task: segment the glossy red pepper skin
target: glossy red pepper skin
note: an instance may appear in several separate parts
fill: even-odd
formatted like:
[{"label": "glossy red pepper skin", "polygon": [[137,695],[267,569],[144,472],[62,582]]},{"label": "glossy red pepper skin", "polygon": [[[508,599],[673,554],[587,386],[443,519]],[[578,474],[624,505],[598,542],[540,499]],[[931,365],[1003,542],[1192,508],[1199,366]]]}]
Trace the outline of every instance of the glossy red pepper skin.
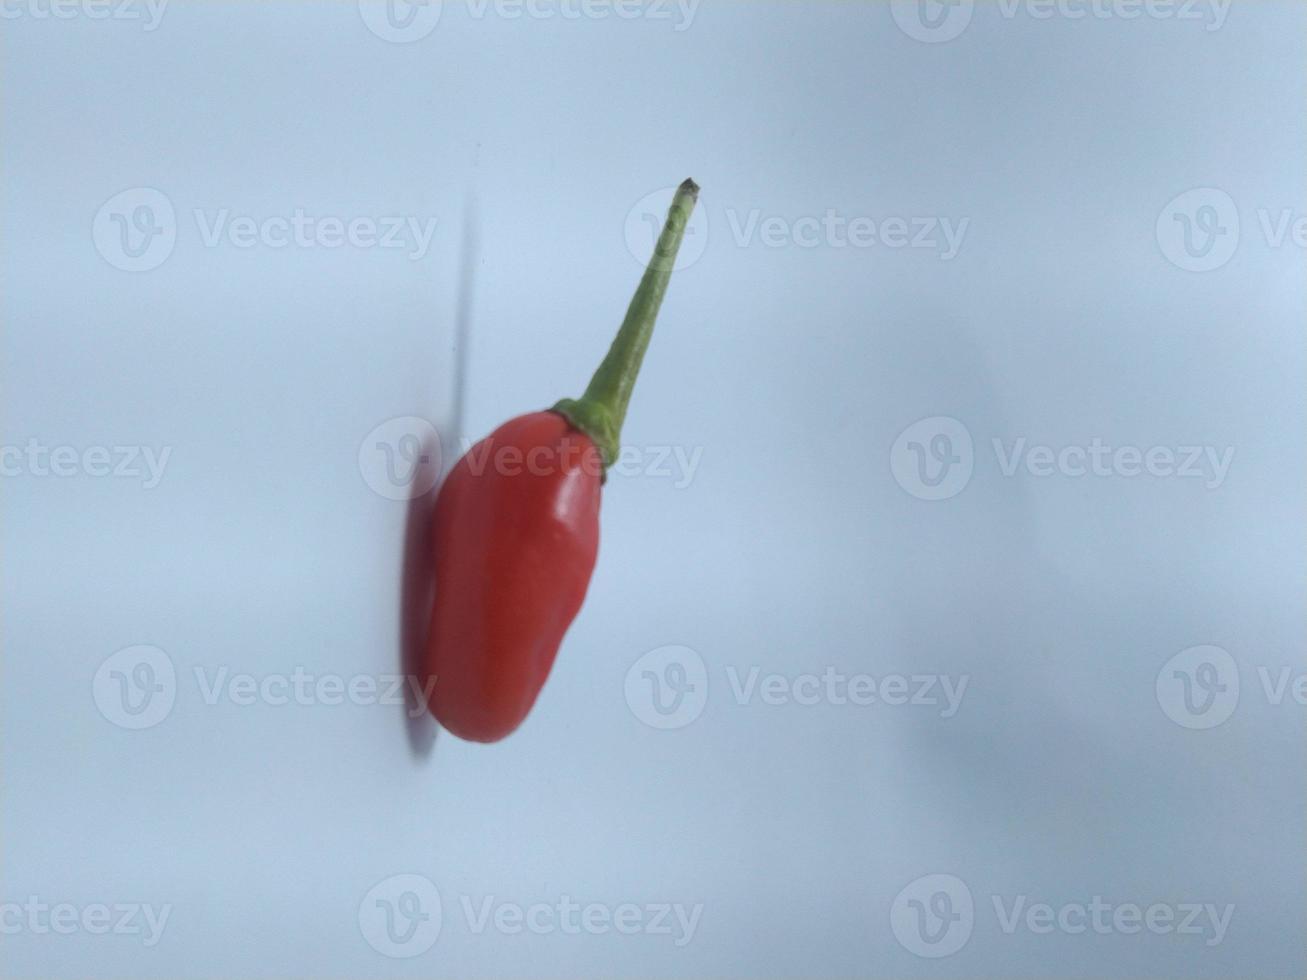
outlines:
[{"label": "glossy red pepper skin", "polygon": [[562,638],[582,605],[597,557],[603,465],[596,444],[559,414],[548,411],[522,415],[504,424],[466,453],[447,477],[437,499],[433,526],[436,588],[427,662],[432,712],[443,727],[461,738],[482,742],[498,741],[516,729],[530,710],[551,669]]}]

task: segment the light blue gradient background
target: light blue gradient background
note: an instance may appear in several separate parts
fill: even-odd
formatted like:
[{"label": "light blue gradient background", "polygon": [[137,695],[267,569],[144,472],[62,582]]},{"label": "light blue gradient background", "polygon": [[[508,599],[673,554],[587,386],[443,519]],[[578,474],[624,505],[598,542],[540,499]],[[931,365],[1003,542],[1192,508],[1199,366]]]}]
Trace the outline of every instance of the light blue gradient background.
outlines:
[{"label": "light blue gradient background", "polygon": [[[1267,701],[1256,671],[1304,664],[1304,249],[1264,241],[1256,211],[1304,216],[1306,6],[1238,3],[1215,32],[1199,21],[1008,16],[986,2],[956,40],[922,44],[898,29],[887,4],[701,4],[691,19],[509,19],[449,5],[427,38],[388,44],[367,29],[355,4],[171,4],[154,32],[130,22],[16,16],[0,22],[3,117],[3,443],[173,446],[160,486],[113,478],[5,476],[1,901],[172,903],[163,938],[18,933],[0,937],[4,976],[168,977],[497,976],[1295,977],[1304,974],[1304,706]],[[440,736],[429,755],[413,752],[399,707],[204,704],[192,671],[393,673],[406,506],[371,492],[356,462],[363,436],[389,417],[419,414],[442,425],[447,445],[582,388],[640,274],[622,230],[634,203],[690,174],[702,184],[707,247],[673,282],[624,434],[631,445],[703,447],[689,487],[649,475],[609,481],[595,582],[536,710],[515,737],[487,748]],[[277,216],[301,207],[314,214],[436,217],[431,252],[203,247],[191,209]],[[1193,480],[1002,476],[990,440],[1235,447],[1230,476],[1214,491]],[[704,904],[694,941],[678,949],[667,936],[472,933],[460,898],[529,904],[566,895],[580,902]],[[970,675],[955,718],[921,706],[736,704],[725,671]],[[990,896],[1039,902],[1234,903],[1223,943],[1190,936],[1003,933]],[[937,215],[971,219],[961,253],[948,263],[921,249],[740,246],[730,228],[756,208],[761,217]],[[442,893],[445,927],[433,948],[412,960],[385,959],[362,940],[357,907],[374,883],[398,872],[427,875]],[[1243,682],[1238,710],[1219,728],[1193,732],[1169,721],[1153,694],[1159,668],[1180,649],[1210,642],[1231,652]],[[91,678],[113,651],[142,642],[166,649],[178,670],[177,706],[156,728],[123,731],[96,711]],[[1153,228],[1168,200],[1193,187],[1219,187],[1238,204],[1244,232],[1232,261],[1211,273],[1184,272],[1163,257]],[[180,218],[176,250],[157,270],[127,274],[96,253],[91,220],[114,193],[142,185],[167,193]],[[976,441],[975,476],[952,500],[915,500],[890,475],[890,448],[905,426],[931,415],[962,419]],[[947,960],[919,959],[895,941],[888,914],[899,889],[928,872],[958,875],[977,902],[971,939]],[[622,696],[627,669],[647,650],[688,644],[708,664],[709,698],[701,718],[676,732],[642,725]],[[466,405],[455,433],[459,270],[469,269]]]}]

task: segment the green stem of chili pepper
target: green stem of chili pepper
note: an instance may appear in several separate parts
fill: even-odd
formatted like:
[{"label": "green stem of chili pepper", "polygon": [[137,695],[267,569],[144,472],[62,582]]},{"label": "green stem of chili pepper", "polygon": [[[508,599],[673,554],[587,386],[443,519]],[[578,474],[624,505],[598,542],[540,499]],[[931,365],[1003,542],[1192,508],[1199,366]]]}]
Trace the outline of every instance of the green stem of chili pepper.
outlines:
[{"label": "green stem of chili pepper", "polygon": [[599,449],[605,469],[615,463],[620,447],[620,433],[633,387],[652,334],[656,318],[669,282],[675,259],[700,188],[688,178],[677,189],[652,257],[632,299],[623,322],[609,350],[580,399],[562,399],[551,408],[591,438]]}]

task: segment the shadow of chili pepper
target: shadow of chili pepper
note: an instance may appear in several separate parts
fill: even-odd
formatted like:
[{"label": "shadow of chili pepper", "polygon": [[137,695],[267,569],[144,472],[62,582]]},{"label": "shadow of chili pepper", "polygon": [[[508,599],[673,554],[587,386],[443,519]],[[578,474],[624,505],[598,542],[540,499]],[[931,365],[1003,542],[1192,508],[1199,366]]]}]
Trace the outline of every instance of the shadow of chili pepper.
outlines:
[{"label": "shadow of chili pepper", "polygon": [[[440,481],[426,493],[410,498],[406,514],[405,537],[401,571],[400,646],[401,672],[405,678],[404,720],[411,753],[416,759],[429,756],[439,729],[425,703],[431,681],[425,675],[425,650],[435,589],[432,521]],[[463,431],[472,301],[478,249],[476,201],[471,191],[465,201],[462,218],[459,279],[455,310],[455,334],[452,352],[455,362],[452,396],[452,410],[446,435],[455,441]],[[422,445],[420,459],[443,453],[439,442],[431,438]],[[457,460],[457,454],[437,455],[442,478]]]},{"label": "shadow of chili pepper", "polygon": [[[435,491],[411,497],[408,503],[401,574],[400,636],[401,672],[404,677],[404,718],[411,755],[423,759],[431,752],[436,738],[437,726],[425,703],[427,679],[423,674],[424,651],[434,592],[433,571],[434,557],[431,545]],[[434,439],[422,446],[423,455],[439,451]]]}]

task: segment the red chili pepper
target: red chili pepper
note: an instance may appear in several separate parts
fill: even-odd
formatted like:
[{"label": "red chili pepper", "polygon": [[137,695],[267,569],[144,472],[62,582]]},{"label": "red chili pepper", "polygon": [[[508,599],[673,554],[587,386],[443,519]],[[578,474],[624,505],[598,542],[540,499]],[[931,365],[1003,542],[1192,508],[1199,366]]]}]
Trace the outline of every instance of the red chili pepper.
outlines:
[{"label": "red chili pepper", "polygon": [[430,710],[444,727],[461,738],[485,742],[501,740],[517,728],[528,713],[548,675],[564,635],[582,605],[598,551],[598,519],[604,471],[617,459],[621,424],[699,187],[688,179],[677,189],[665,226],[611,348],[580,399],[564,399],[550,409],[513,418],[469,450],[454,467],[439,492],[434,513],[435,597],[426,661]]}]

